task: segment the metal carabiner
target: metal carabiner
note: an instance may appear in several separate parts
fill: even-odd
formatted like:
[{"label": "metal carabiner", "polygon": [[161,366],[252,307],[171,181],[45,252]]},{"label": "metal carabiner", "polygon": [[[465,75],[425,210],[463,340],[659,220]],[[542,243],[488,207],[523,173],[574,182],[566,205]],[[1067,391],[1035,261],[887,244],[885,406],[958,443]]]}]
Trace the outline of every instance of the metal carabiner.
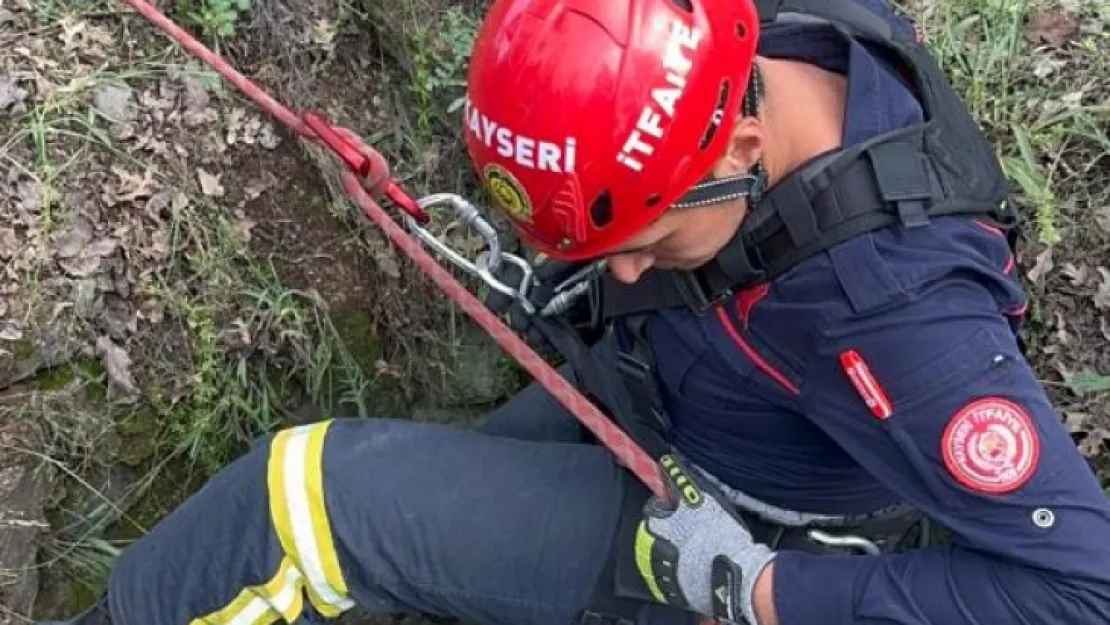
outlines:
[{"label": "metal carabiner", "polygon": [[[481,215],[477,208],[463,197],[456,194],[446,193],[439,193],[420,198],[416,203],[423,211],[444,204],[449,204],[455,213],[465,224],[478,232],[483,238],[490,253],[494,259],[489,269],[494,270],[498,267],[502,257],[500,240],[497,232]],[[446,257],[453,263],[474,275],[478,275],[478,269],[474,264],[460,255],[425,229],[412,217],[407,214],[403,216],[408,229],[425,243]]]},{"label": "metal carabiner", "polygon": [[[533,275],[531,266],[519,256],[503,252],[497,231],[481,215],[477,208],[463,197],[449,193],[439,193],[420,198],[417,203],[422,210],[445,204],[450,205],[457,217],[480,234],[485,241],[487,249],[480,253],[475,262],[470,261],[419,224],[413,217],[406,214],[402,217],[410,232],[426,245],[460,269],[480,279],[493,289],[519,302],[528,314],[534,314],[535,308],[527,298],[527,292],[530,288]],[[521,285],[515,288],[506,284],[494,276],[493,272],[500,267],[502,262],[508,262],[518,267],[522,273]]]},{"label": "metal carabiner", "polygon": [[607,269],[607,259],[602,259],[585,266],[558,284],[553,290],[554,294],[540,312],[541,316],[549,316],[561,314],[571,307],[573,302],[587,292],[591,285],[591,281],[602,274]]},{"label": "metal carabiner", "polygon": [[482,251],[476,261],[480,277],[492,288],[503,294],[514,299],[529,316],[536,313],[535,307],[529,299],[528,294],[532,286],[534,275],[533,269],[527,260],[517,255],[501,252],[501,261],[515,265],[521,271],[521,280],[517,287],[511,287],[492,275],[488,260],[491,255],[488,251]]},{"label": "metal carabiner", "polygon": [[810,538],[816,542],[832,547],[839,547],[856,548],[866,554],[873,555],[880,555],[882,550],[872,541],[861,536],[855,535],[847,535],[839,536],[833,535],[818,529],[810,529],[807,533]]}]

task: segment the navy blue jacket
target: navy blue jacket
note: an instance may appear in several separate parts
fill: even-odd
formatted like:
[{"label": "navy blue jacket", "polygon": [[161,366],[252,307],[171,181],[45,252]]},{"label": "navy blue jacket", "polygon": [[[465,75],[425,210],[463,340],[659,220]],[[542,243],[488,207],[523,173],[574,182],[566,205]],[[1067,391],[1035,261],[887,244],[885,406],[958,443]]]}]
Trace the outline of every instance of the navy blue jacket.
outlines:
[{"label": "navy blue jacket", "polygon": [[[1013,331],[1027,306],[1006,239],[987,224],[945,217],[911,231],[895,227],[861,236],[805,261],[771,283],[747,290],[703,318],[679,309],[661,312],[651,328],[665,403],[674,423],[672,442],[679,451],[732,486],[769,503],[796,510],[824,513],[864,513],[897,501],[910,501],[952,532],[955,544],[884,556],[820,556],[782,552],[775,564],[776,605],[782,625],[938,625],[1089,624],[1110,622],[1110,505],[1020,350]],[[922,119],[917,102],[867,49],[824,26],[773,28],[763,37],[761,55],[805,60],[848,76],[848,112],[843,126],[845,146]],[[894,19],[877,1],[865,3]],[[900,33],[912,30],[906,22],[898,21]]]}]

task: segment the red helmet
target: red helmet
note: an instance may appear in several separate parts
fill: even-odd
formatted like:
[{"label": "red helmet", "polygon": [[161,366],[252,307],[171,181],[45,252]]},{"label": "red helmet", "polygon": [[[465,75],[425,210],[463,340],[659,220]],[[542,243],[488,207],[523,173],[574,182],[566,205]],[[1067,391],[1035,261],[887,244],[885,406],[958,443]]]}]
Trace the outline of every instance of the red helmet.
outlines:
[{"label": "red helmet", "polygon": [[470,60],[464,130],[471,160],[496,199],[529,244],[556,259],[580,260],[603,255],[657,218],[707,173],[722,153],[730,134],[720,122],[736,118],[751,70],[759,29],[758,13],[750,0],[495,0],[480,28]]}]

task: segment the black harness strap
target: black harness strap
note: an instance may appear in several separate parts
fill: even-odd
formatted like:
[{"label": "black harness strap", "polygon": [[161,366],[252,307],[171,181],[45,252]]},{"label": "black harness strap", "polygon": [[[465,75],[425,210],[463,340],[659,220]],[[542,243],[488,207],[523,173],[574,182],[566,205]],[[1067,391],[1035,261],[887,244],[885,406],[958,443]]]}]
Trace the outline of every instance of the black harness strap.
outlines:
[{"label": "black harness strap", "polygon": [[927,224],[930,218],[961,215],[982,218],[1007,229],[1013,225],[1017,216],[1007,211],[1008,204],[960,199],[948,193],[934,160],[925,151],[927,127],[917,126],[882,135],[857,147],[817,161],[786,178],[766,192],[719,255],[695,271],[650,271],[635,285],[623,285],[609,277],[602,282],[602,317],[607,319],[683,305],[700,314],[743,288],[779,277],[806,258],[872,230],[898,225],[909,229]]}]

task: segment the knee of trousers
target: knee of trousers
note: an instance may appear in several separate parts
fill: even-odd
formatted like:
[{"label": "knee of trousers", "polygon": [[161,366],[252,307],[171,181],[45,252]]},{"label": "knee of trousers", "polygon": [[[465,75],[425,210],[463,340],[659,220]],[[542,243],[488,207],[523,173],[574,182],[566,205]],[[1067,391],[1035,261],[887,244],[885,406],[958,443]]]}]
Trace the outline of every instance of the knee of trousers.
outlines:
[{"label": "knee of trousers", "polygon": [[109,593],[113,622],[119,625],[261,625],[319,615],[332,619],[353,606],[336,553],[335,541],[325,507],[322,466],[324,441],[332,420],[283,430],[255,441],[249,452],[230,464],[147,534],[124,551],[111,576]]}]

